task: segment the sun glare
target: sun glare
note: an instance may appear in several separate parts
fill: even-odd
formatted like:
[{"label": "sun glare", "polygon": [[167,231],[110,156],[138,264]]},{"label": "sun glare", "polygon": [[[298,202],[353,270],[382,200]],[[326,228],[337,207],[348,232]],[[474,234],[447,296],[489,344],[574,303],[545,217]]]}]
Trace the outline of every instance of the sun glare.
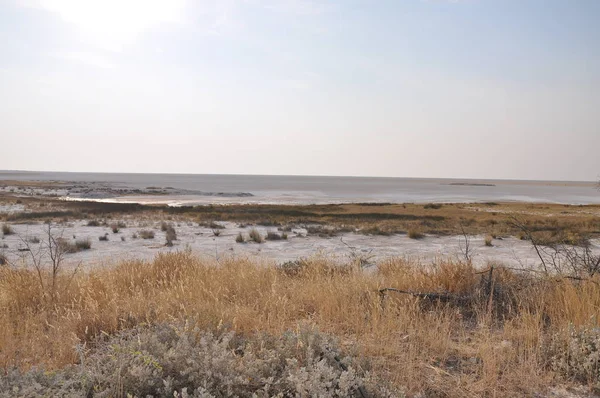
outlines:
[{"label": "sun glare", "polygon": [[183,14],[184,0],[114,0],[92,1],[68,0],[44,0],[39,3],[44,8],[59,14],[62,19],[77,26],[83,32],[99,44],[117,49],[135,40],[140,33],[163,23],[174,23],[182,20]]}]

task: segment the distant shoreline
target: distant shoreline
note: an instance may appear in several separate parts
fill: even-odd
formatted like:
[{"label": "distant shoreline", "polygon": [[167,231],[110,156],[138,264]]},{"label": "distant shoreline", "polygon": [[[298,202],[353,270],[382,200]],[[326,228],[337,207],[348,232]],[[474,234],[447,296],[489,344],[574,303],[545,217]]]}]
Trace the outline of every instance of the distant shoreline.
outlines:
[{"label": "distant shoreline", "polygon": [[279,205],[359,203],[475,203],[496,202],[553,203],[578,205],[583,204],[600,204],[600,194],[596,183],[573,182],[434,179],[343,177],[260,176],[212,175],[118,174],[86,173],[14,172],[10,173],[0,172],[0,192],[13,192],[19,195],[60,198],[71,200],[91,200],[124,203],[157,203],[175,206],[219,204],[274,204]]}]

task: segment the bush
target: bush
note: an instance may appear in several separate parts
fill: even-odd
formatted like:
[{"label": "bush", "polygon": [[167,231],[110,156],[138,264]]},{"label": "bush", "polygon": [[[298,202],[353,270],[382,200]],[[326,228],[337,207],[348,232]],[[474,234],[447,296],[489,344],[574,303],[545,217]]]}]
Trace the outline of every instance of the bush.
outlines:
[{"label": "bush", "polygon": [[107,241],[109,240],[108,235],[109,234],[104,234],[106,235],[103,235],[99,237],[99,241]]},{"label": "bush", "polygon": [[87,226],[95,227],[99,227],[101,225],[99,221],[95,220],[89,220],[87,224]]},{"label": "bush", "polygon": [[36,236],[32,236],[34,237],[30,237],[28,240],[29,243],[37,244],[40,243],[40,239]]},{"label": "bush", "polygon": [[71,254],[80,251],[80,250],[76,244],[76,243],[71,242],[63,238],[58,238],[57,240],[56,238],[56,243],[60,249],[63,253]]},{"label": "bush", "polygon": [[600,329],[596,328],[583,328],[577,329],[572,327],[569,331],[569,336],[565,339],[560,337],[560,335],[556,335],[549,344],[548,352],[550,357],[551,368],[568,379],[573,379],[579,382],[593,385],[596,390],[600,390]]},{"label": "bush", "polygon": [[118,233],[120,229],[119,228],[118,224],[116,223],[112,223],[110,226],[111,229],[114,234]]},{"label": "bush", "polygon": [[282,236],[277,233],[272,232],[268,232],[266,238],[266,240],[281,240],[282,238]]},{"label": "bush", "polygon": [[442,204],[434,203],[429,203],[424,205],[424,209],[438,209],[442,208]]},{"label": "bush", "polygon": [[0,266],[2,265],[6,265],[8,262],[7,258],[4,253],[0,253]]},{"label": "bush", "polygon": [[75,245],[78,250],[87,250],[91,249],[91,240],[88,238],[84,239],[76,240]]},{"label": "bush", "polygon": [[249,233],[249,239],[257,243],[263,243],[263,238],[258,231],[254,227]]},{"label": "bush", "polygon": [[7,224],[3,224],[2,227],[2,231],[3,235],[10,235],[14,234],[14,230],[11,226]]},{"label": "bush", "polygon": [[334,228],[329,228],[321,226],[308,226],[307,228],[306,226],[307,233],[310,235],[317,235],[320,237],[325,238],[330,237],[334,237],[338,235],[338,230]]},{"label": "bush", "polygon": [[161,224],[161,230],[162,232],[166,232],[169,227],[169,224],[164,221],[162,221]]},{"label": "bush", "polygon": [[154,239],[155,235],[154,231],[150,230],[143,230],[139,231],[139,236],[143,239]]},{"label": "bush", "polygon": [[211,221],[209,222],[200,222],[197,224],[201,227],[203,227],[211,229],[225,229],[225,226],[222,225],[215,222],[216,221]]},{"label": "bush", "polygon": [[165,235],[166,239],[166,246],[173,246],[173,241],[177,239],[177,235],[175,230],[173,226],[169,224],[166,229]]},{"label": "bush", "polygon": [[412,228],[408,230],[408,237],[411,239],[421,239],[425,237],[425,235],[420,231],[416,229]]},{"label": "bush", "polygon": [[221,232],[221,230],[217,229],[213,229],[212,232],[215,237],[216,237],[220,236]]},{"label": "bush", "polygon": [[493,245],[492,243],[493,237],[490,235],[489,235],[485,237],[484,242],[485,246],[490,247],[494,246]]},{"label": "bush", "polygon": [[24,373],[13,370],[0,378],[0,397],[17,396],[38,397],[47,396],[92,396],[114,396],[117,391],[127,396],[146,397],[251,397],[266,396],[347,397],[368,395],[379,397],[392,395],[369,378],[353,363],[353,359],[342,354],[335,340],[317,331],[304,329],[275,336],[264,334],[247,337],[227,331],[208,332],[187,326],[160,325],[149,328],[140,328],[123,332],[95,344],[96,348],[84,363],[55,372],[46,372],[40,369]]},{"label": "bush", "polygon": [[213,221],[211,223],[210,221],[209,228],[210,228],[214,230],[217,229],[225,229],[225,226],[224,226]]},{"label": "bush", "polygon": [[117,224],[118,228],[126,228],[127,226],[125,222],[121,221],[120,220]]},{"label": "bush", "polygon": [[243,235],[240,231],[236,237],[235,241],[238,243],[245,243],[245,240]]},{"label": "bush", "polygon": [[124,242],[126,241],[126,237],[125,236],[121,236],[121,241]]}]

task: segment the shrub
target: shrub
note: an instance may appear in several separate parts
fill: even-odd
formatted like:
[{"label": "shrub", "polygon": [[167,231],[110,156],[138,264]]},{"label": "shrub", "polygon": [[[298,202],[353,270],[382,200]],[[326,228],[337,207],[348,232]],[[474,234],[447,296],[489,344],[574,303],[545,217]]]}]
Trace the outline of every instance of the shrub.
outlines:
[{"label": "shrub", "polygon": [[283,232],[281,236],[282,239],[287,240],[288,238],[288,234],[285,232]]},{"label": "shrub", "polygon": [[277,233],[272,232],[268,232],[266,238],[266,240],[281,240],[282,238],[282,236]]},{"label": "shrub", "polygon": [[6,255],[4,253],[0,253],[0,266],[2,265],[6,265],[8,262]]},{"label": "shrub", "polygon": [[382,227],[376,225],[371,227],[363,228],[360,231],[361,234],[370,235],[391,236],[395,233],[391,230],[387,229],[383,229]]},{"label": "shrub", "polygon": [[91,240],[88,238],[84,239],[76,240],[75,245],[78,250],[87,250],[91,249]]},{"label": "shrub", "polygon": [[139,231],[139,236],[143,239],[154,239],[155,235],[154,231],[150,230],[143,230]]},{"label": "shrub", "polygon": [[254,227],[249,233],[249,238],[253,241],[257,243],[263,243],[263,238],[258,231]]},{"label": "shrub", "polygon": [[321,226],[308,226],[307,228],[306,226],[307,233],[310,235],[317,235],[324,238],[330,237],[334,237],[338,235],[338,230],[334,228],[330,228]]},{"label": "shrub", "polygon": [[583,328],[577,329],[572,326],[566,339],[562,338],[558,333],[551,341],[548,350],[552,369],[565,377],[579,382],[593,385],[596,390],[600,390],[600,329],[596,328]]},{"label": "shrub", "polygon": [[134,232],[131,236],[133,240],[134,239],[138,239],[138,234]]},{"label": "shrub", "polygon": [[169,227],[169,224],[164,221],[162,221],[161,224],[161,231],[166,232]]},{"label": "shrub", "polygon": [[121,236],[121,241],[124,242],[126,241],[126,237],[125,236]]},{"label": "shrub", "polygon": [[434,203],[429,203],[424,205],[424,209],[438,209],[442,208],[442,204]]},{"label": "shrub", "polygon": [[225,229],[225,226],[222,225],[215,222],[216,221],[211,221],[209,222],[200,222],[197,224],[201,227],[203,227],[211,229]]},{"label": "shrub", "polygon": [[125,222],[121,221],[120,220],[117,224],[118,228],[126,228],[127,226]]},{"label": "shrub", "polygon": [[265,219],[267,220],[262,220],[257,222],[257,225],[268,227],[276,227],[281,226],[281,223],[274,221],[270,219]]},{"label": "shrub", "polygon": [[411,239],[421,239],[425,237],[425,235],[419,230],[412,228],[408,230],[408,237]]},{"label": "shrub", "polygon": [[37,244],[40,243],[40,239],[36,236],[32,236],[34,237],[30,237],[28,240],[29,243]]},{"label": "shrub", "polygon": [[3,224],[2,227],[2,231],[3,235],[10,235],[14,234],[14,230],[11,226],[7,224]]},{"label": "shrub", "polygon": [[173,226],[169,224],[166,229],[165,235],[166,239],[166,246],[173,246],[173,241],[177,239],[177,235],[175,230]]},{"label": "shrub", "polygon": [[111,229],[114,234],[118,233],[120,229],[119,228],[118,224],[116,223],[112,223],[110,226]]},{"label": "shrub", "polygon": [[245,243],[245,240],[243,235],[240,231],[234,240],[238,243]]},{"label": "shrub", "polygon": [[485,246],[491,247],[493,246],[492,242],[493,238],[491,235],[489,235],[485,237],[484,242]]},{"label": "shrub", "polygon": [[109,234],[106,234],[99,237],[100,242],[101,241],[107,241],[109,240],[108,235]]},{"label": "shrub", "polygon": [[213,221],[209,223],[209,228],[214,230],[217,229],[225,229],[225,226],[224,226]]},{"label": "shrub", "polygon": [[217,237],[220,236],[221,232],[221,230],[217,229],[213,229],[212,231],[213,235]]},{"label": "shrub", "polygon": [[71,242],[63,238],[57,238],[56,242],[60,250],[64,253],[70,254],[78,252],[80,250],[76,244],[76,243]]},{"label": "shrub", "polygon": [[87,226],[94,227],[98,227],[102,224],[97,220],[89,220],[87,224]]},{"label": "shrub", "polygon": [[274,396],[339,397],[366,396],[367,390],[371,396],[393,396],[391,392],[373,382],[350,357],[344,356],[335,340],[317,331],[303,329],[278,335],[259,334],[249,337],[221,330],[214,333],[187,326],[161,324],[150,328],[139,328],[123,332],[95,344],[96,348],[83,364],[55,372],[35,370],[23,374],[13,369],[0,379],[0,391],[10,392],[10,396],[40,397],[45,396],[92,396],[114,396],[114,391],[126,391],[128,396],[145,397],[219,397],[230,396],[245,397]]}]

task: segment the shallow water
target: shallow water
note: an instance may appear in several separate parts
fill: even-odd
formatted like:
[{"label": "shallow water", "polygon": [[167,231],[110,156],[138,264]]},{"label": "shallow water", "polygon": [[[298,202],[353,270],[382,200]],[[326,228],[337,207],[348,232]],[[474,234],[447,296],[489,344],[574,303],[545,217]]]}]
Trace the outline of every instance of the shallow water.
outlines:
[{"label": "shallow water", "polygon": [[[600,204],[600,193],[595,182],[491,180],[431,179],[356,177],[276,176],[236,175],[170,174],[69,173],[59,172],[18,172],[0,171],[0,180],[22,180],[65,181],[83,183],[91,187],[98,186],[120,189],[145,189],[149,187],[172,188],[186,193],[155,196],[114,196],[107,199],[115,201],[159,202],[173,205],[219,203],[296,203],[300,204],[354,202],[389,202],[396,203],[516,201],[573,204]],[[244,193],[253,195],[245,198]]]}]

